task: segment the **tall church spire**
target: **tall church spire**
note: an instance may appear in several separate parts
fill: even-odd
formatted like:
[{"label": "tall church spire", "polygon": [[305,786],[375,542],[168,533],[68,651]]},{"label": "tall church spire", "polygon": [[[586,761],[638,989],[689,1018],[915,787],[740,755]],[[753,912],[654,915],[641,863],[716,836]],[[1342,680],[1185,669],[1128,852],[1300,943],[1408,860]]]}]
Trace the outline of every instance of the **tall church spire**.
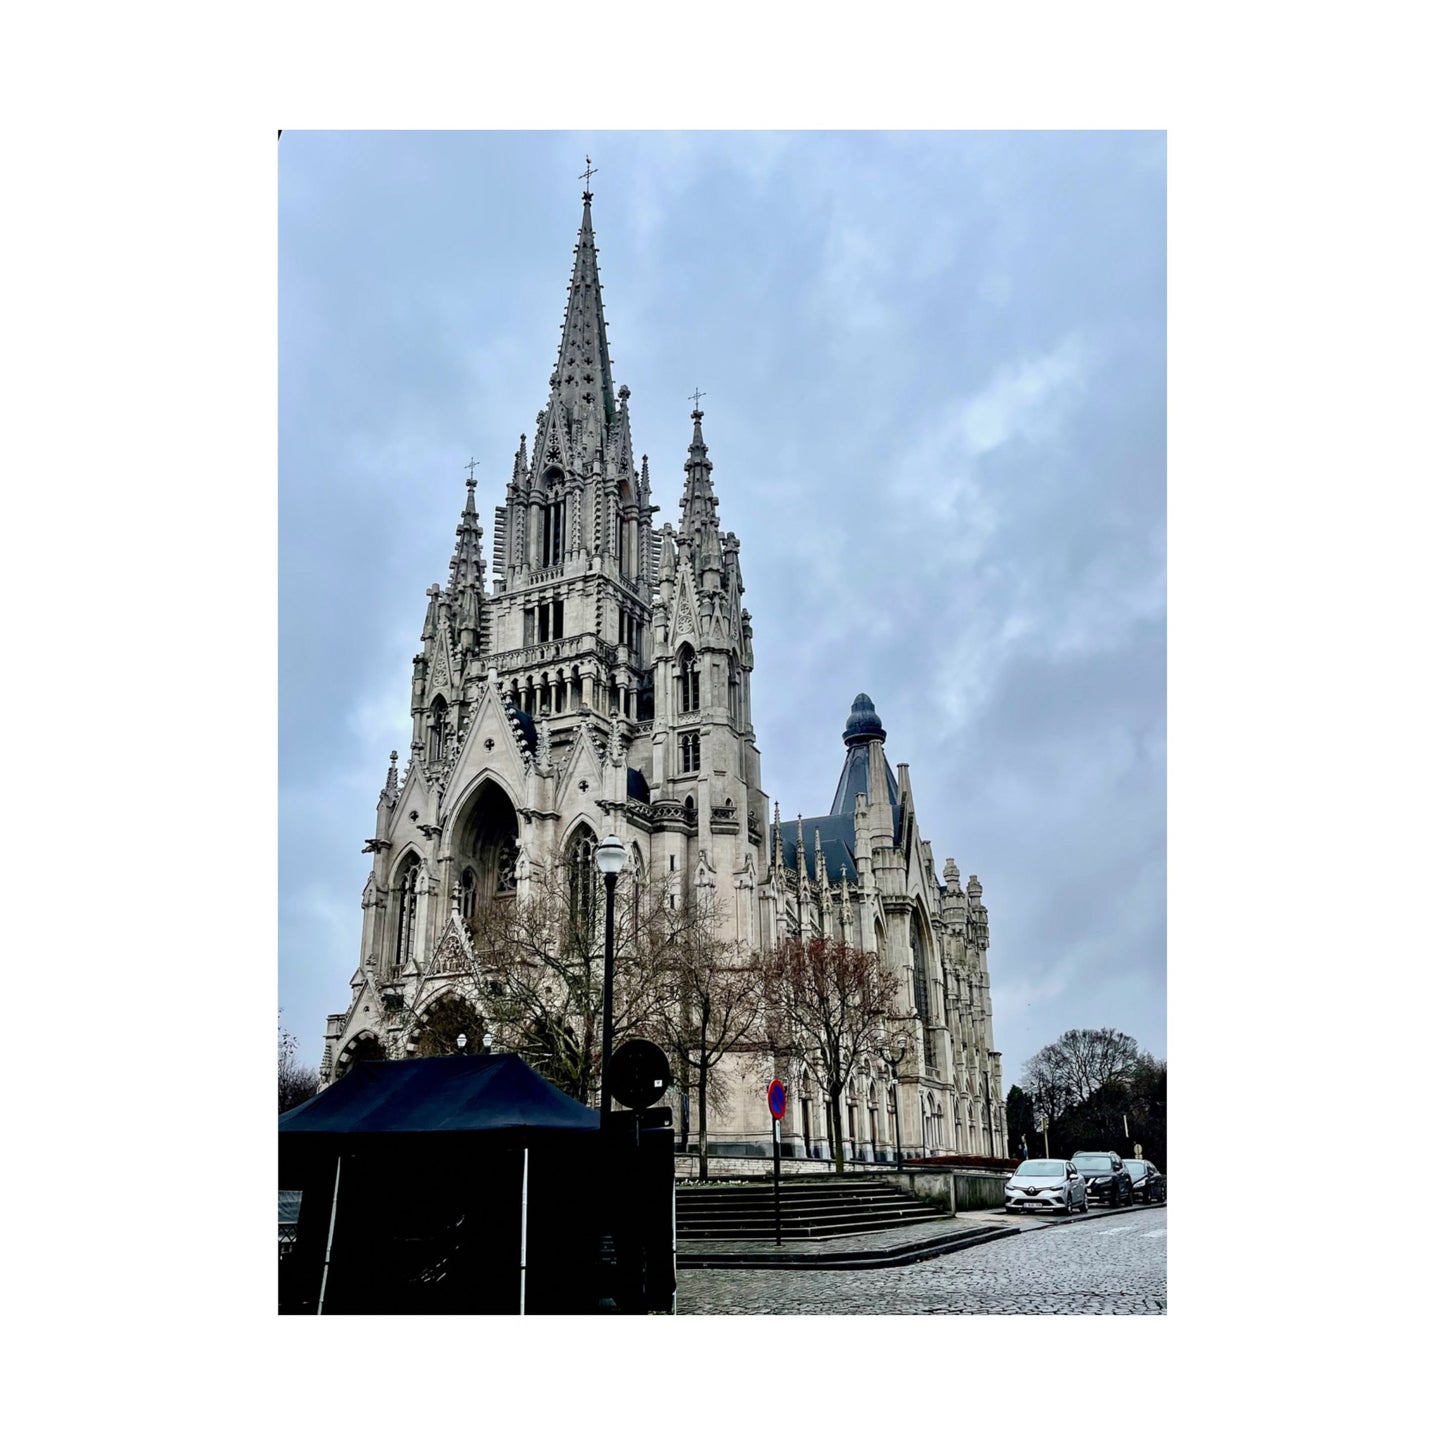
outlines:
[{"label": "tall church spire", "polygon": [[551,410],[561,409],[570,428],[587,418],[592,420],[599,437],[616,414],[616,410],[591,213],[591,192],[584,192],[583,209],[556,367],[551,378]]},{"label": "tall church spire", "polygon": [[482,531],[475,503],[476,478],[470,476],[467,481],[467,497],[456,532],[457,540],[450,566],[450,587],[455,593],[472,586],[485,587],[481,542]]},{"label": "tall church spire", "polygon": [[692,415],[693,435],[685,465],[686,479],[679,536],[690,541],[695,574],[703,591],[709,593],[719,590],[722,580],[722,555],[717,516],[717,499],[712,487],[711,477],[712,465],[702,433],[703,412],[696,406],[697,395]]}]

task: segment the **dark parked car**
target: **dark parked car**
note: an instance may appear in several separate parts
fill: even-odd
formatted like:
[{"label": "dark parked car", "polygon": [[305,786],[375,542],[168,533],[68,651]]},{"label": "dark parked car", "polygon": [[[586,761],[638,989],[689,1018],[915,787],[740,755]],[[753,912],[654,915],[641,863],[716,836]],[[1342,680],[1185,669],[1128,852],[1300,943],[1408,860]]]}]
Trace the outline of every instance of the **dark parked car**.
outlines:
[{"label": "dark parked car", "polygon": [[1101,1152],[1080,1152],[1073,1154],[1071,1161],[1085,1180],[1089,1202],[1106,1203],[1115,1206],[1133,1203],[1133,1185],[1131,1177],[1119,1155],[1111,1151]]},{"label": "dark parked car", "polygon": [[1165,1176],[1148,1160],[1137,1159],[1125,1161],[1125,1167],[1132,1179],[1135,1194],[1141,1204],[1153,1201],[1164,1202],[1166,1198],[1166,1185]]}]

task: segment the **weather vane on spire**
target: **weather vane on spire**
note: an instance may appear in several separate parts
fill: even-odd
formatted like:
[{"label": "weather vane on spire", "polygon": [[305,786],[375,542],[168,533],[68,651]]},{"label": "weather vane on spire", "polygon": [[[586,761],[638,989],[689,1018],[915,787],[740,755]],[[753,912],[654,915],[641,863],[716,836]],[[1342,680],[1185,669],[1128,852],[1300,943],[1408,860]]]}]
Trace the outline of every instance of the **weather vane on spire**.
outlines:
[{"label": "weather vane on spire", "polygon": [[587,188],[584,192],[584,198],[589,200],[591,195],[590,186],[590,181],[591,177],[599,168],[593,166],[590,160],[590,155],[584,155],[586,170],[577,178],[584,179]]}]

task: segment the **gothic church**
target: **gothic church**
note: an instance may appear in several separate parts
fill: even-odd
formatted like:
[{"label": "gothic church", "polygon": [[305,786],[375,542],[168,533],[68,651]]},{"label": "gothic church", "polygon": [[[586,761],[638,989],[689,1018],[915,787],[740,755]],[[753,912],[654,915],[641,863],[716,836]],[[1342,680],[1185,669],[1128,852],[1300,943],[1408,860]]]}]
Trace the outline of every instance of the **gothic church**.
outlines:
[{"label": "gothic church", "polygon": [[[746,954],[790,936],[834,936],[879,953],[898,979],[900,1015],[911,1015],[915,1039],[896,1079],[884,1062],[855,1080],[844,1110],[845,1152],[860,1162],[950,1154],[1005,1155],[1000,1055],[994,1050],[987,966],[988,924],[980,884],[947,858],[939,885],[931,845],[922,838],[906,764],[894,769],[884,753],[885,730],[870,698],[858,695],[846,720],[841,777],[828,812],[785,824],[763,789],[760,756],[751,720],[752,619],[743,604],[739,537],[722,529],[700,409],[693,410],[680,517],[656,530],[647,456],[635,457],[626,386],[613,386],[588,191],[583,208],[557,361],[530,449],[524,434],[493,522],[489,581],[474,479],[469,479],[445,587],[431,585],[411,684],[412,735],[403,769],[394,751],[379,800],[371,872],[363,889],[361,953],[346,1011],[329,1016],[321,1068],[323,1087],[360,1059],[403,1058],[414,1048],[414,1023],[454,999],[468,949],[467,918],[500,898],[525,898],[540,859],[572,856],[589,869],[596,840],[616,832],[636,869],[715,891],[717,927]],[[710,1153],[771,1156],[771,1125],[760,1087],[734,1088],[729,1110],[709,1128]],[[783,1144],[791,1157],[827,1157],[825,1109],[798,1079]]]}]

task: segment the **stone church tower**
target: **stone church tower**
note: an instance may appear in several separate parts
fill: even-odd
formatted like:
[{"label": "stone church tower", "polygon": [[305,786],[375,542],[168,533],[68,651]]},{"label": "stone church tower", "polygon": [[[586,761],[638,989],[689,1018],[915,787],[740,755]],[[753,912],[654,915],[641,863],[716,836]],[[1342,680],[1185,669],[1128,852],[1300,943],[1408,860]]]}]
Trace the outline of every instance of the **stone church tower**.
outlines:
[{"label": "stone church tower", "polygon": [[[844,769],[829,813],[771,829],[751,715],[752,625],[743,601],[739,538],[723,531],[696,397],[677,522],[655,529],[648,456],[634,457],[626,385],[614,390],[588,192],[584,197],[560,344],[530,449],[523,434],[492,527],[490,583],[474,478],[469,478],[445,585],[429,586],[411,690],[412,735],[404,767],[394,751],[378,803],[371,872],[362,895],[362,943],[347,1010],[329,1016],[320,1074],[324,1087],[361,1059],[402,1058],[417,1049],[418,1021],[443,1019],[465,999],[471,954],[467,921],[499,899],[526,900],[540,862],[559,857],[590,877],[594,844],[611,831],[674,899],[711,888],[721,938],[744,956],[788,937],[837,936],[881,954],[899,979],[899,1015],[912,1017],[914,1044],[894,1071],[878,1061],[845,1102],[846,1153],[876,1163],[922,1154],[1005,1154],[1000,1057],[993,1047],[987,966],[988,926],[977,877],[963,889],[951,858],[938,884],[931,847],[920,835],[906,765],[895,774],[882,751],[886,735],[867,695],[857,696],[844,733]],[[759,1084],[738,1082],[730,1108],[708,1130],[719,1155],[771,1156],[771,1125]],[[784,1149],[791,1156],[825,1157],[824,1111],[796,1075]]]},{"label": "stone church tower", "polygon": [[412,682],[409,760],[399,777],[395,752],[379,799],[372,872],[364,889],[361,955],[347,1012],[329,1016],[321,1076],[330,1083],[358,1059],[406,1056],[416,1020],[457,994],[467,949],[465,921],[500,896],[526,898],[535,862],[560,855],[589,868],[595,842],[614,831],[651,876],[675,879],[676,897],[699,887],[718,889],[720,928],[746,951],[756,947],[767,808],[751,717],[752,631],[743,597],[738,538],[721,530],[700,410],[694,409],[679,521],[654,532],[648,458],[635,459],[626,386],[614,390],[592,226],[590,193],[585,195],[558,355],[530,451],[524,434],[494,523],[489,587],[473,478],[469,479],[446,584],[430,586]]}]

